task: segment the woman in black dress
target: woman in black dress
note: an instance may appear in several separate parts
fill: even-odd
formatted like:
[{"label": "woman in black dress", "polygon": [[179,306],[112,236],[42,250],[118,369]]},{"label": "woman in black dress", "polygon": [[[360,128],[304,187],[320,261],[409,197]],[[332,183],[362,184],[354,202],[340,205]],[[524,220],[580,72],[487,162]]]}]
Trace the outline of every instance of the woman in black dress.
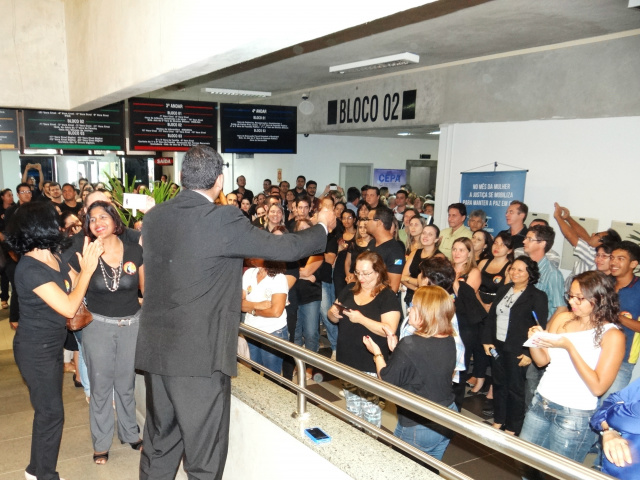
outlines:
[{"label": "woman in black dress", "polygon": [[64,412],[62,398],[63,362],[63,347],[66,337],[66,319],[74,316],[82,301],[103,250],[102,241],[85,242],[82,255],[79,259],[80,270],[73,283],[75,287],[71,292],[72,281],[68,267],[61,262],[58,256],[65,237],[59,230],[58,215],[53,205],[48,202],[30,202],[20,207],[12,219],[7,232],[7,242],[15,252],[22,255],[15,272],[15,285],[19,294],[20,312],[20,323],[14,338],[14,356],[21,374],[28,388],[34,413],[30,462],[25,471],[26,480],[46,479],[60,480],[56,468],[64,421]]}]

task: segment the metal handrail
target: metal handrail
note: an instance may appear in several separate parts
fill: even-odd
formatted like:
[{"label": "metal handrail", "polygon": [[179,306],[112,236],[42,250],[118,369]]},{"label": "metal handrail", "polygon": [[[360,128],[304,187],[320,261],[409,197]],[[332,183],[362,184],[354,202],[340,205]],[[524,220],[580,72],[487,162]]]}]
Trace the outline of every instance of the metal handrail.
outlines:
[{"label": "metal handrail", "polygon": [[240,333],[288,355],[294,358],[298,367],[298,386],[253,362],[251,364],[277,380],[288,384],[298,392],[298,411],[295,415],[306,416],[306,397],[311,398],[326,408],[351,421],[392,443],[407,452],[441,471],[441,476],[458,479],[467,477],[451,467],[425,454],[354,415],[342,410],[306,389],[306,380],[304,363],[308,363],[390,401],[512,458],[539,470],[562,479],[575,480],[603,480],[611,478],[570,459],[551,451],[503,432],[488,425],[475,421],[449,409],[340,363],[244,324],[240,324]]}]

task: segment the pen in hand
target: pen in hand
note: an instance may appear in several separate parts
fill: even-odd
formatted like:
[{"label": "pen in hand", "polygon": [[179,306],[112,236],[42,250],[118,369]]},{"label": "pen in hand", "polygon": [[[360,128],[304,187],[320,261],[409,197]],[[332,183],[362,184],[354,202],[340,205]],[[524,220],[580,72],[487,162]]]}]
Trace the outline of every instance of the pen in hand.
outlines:
[{"label": "pen in hand", "polygon": [[540,324],[537,316],[535,311],[532,311],[532,315],[537,325],[540,326]]}]

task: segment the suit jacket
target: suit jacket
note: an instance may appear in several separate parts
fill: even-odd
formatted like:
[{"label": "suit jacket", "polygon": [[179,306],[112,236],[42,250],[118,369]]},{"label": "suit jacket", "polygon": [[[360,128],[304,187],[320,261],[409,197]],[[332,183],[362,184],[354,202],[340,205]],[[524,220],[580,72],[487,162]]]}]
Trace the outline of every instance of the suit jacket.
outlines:
[{"label": "suit jacket", "polygon": [[[528,329],[536,324],[532,314],[535,311],[541,327],[546,328],[548,309],[547,295],[533,285],[528,285],[510,309],[509,321],[504,348],[505,351],[519,354],[524,353],[529,355],[528,348],[521,346],[528,339]],[[496,341],[497,319],[497,314],[496,310],[499,303],[507,294],[514,283],[510,283],[501,287],[496,294],[496,297],[489,311],[482,340],[484,344],[492,344]]]},{"label": "suit jacket", "polygon": [[244,257],[257,257],[272,260],[293,261],[306,256],[324,252],[326,241],[325,229],[320,224],[296,234],[277,236],[254,227],[238,208],[231,206],[217,206],[195,191],[185,190],[176,197],[155,207],[146,214],[143,225],[143,258],[145,269],[145,292],[136,351],[136,368],[151,373],[172,376],[211,376],[215,370],[231,376],[236,374],[236,356],[238,329],[241,320],[242,266]]}]

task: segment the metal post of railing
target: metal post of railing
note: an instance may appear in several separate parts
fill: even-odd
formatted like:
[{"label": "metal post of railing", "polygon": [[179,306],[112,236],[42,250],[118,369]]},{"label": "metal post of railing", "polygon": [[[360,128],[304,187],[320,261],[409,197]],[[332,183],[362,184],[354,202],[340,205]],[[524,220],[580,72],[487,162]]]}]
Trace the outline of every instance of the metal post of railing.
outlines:
[{"label": "metal post of railing", "polygon": [[[315,353],[246,325],[241,325],[240,330],[249,337],[295,358],[304,383],[306,383],[304,366],[299,366],[303,362],[311,364],[337,377],[359,386],[372,393],[383,397],[407,409],[523,463],[564,480],[603,480],[611,478],[556,453],[507,434],[488,425],[478,422],[411,393]],[[307,392],[309,396],[322,403],[322,399]],[[306,399],[303,393],[297,400],[303,403]],[[402,444],[403,450],[409,450]],[[306,406],[301,409],[306,412]],[[329,403],[324,401],[325,406]]]},{"label": "metal post of railing", "polygon": [[306,390],[306,366],[304,362],[300,359],[296,357],[293,357],[297,368],[298,385],[302,391],[298,391],[297,396],[297,411],[292,414],[293,418],[305,419],[310,416],[306,406],[306,395],[302,392]]}]

